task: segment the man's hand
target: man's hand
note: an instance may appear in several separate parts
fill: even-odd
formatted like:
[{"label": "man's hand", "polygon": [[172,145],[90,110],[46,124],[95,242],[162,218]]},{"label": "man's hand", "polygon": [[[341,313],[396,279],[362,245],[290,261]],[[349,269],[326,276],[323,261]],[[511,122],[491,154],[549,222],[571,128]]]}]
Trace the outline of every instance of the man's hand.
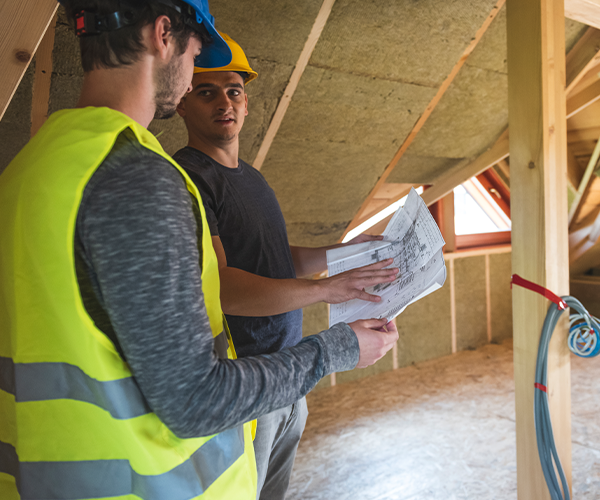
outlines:
[{"label": "man's hand", "polygon": [[371,235],[363,233],[345,243],[345,245],[349,245],[361,243],[369,241],[372,241],[383,240],[383,235]]},{"label": "man's hand", "polygon": [[382,300],[379,296],[367,293],[364,288],[378,284],[390,282],[396,279],[399,270],[396,268],[382,269],[392,263],[394,259],[387,259],[377,263],[341,273],[332,277],[327,278],[316,281],[315,283],[321,290],[322,301],[334,304],[341,303],[353,299],[359,299],[367,301],[376,302]]},{"label": "man's hand", "polygon": [[388,323],[386,318],[378,320],[374,319],[356,321],[348,325],[354,330],[358,340],[360,352],[357,368],[364,368],[373,364],[387,353],[398,339],[398,332],[396,326],[393,321]]}]

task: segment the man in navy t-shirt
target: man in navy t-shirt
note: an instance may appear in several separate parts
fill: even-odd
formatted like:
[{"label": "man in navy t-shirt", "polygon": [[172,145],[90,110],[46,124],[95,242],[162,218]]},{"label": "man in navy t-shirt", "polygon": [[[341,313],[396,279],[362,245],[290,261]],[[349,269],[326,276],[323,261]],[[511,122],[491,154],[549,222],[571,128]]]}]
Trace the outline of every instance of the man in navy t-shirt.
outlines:
[{"label": "man in navy t-shirt", "polygon": [[[239,134],[248,111],[244,85],[256,77],[239,45],[223,34],[233,53],[233,60],[229,66],[217,69],[195,68],[192,90],[180,103],[177,111],[184,119],[189,135],[188,146],[177,152],[173,157],[187,172],[200,191],[218,260],[221,283],[221,300],[237,353],[241,357],[272,353],[297,344],[302,338],[302,308],[318,302],[339,303],[355,298],[378,302],[379,297],[367,294],[363,289],[377,283],[393,281],[398,269],[383,269],[391,260],[323,280],[297,279],[297,276],[309,276],[326,269],[326,248],[290,247],[283,216],[274,193],[260,173],[239,158]],[[271,500],[284,499],[296,451],[307,417],[306,402],[303,398],[290,406],[259,418],[254,442],[258,473],[258,498]],[[352,243],[379,238],[370,236],[361,236]]]}]

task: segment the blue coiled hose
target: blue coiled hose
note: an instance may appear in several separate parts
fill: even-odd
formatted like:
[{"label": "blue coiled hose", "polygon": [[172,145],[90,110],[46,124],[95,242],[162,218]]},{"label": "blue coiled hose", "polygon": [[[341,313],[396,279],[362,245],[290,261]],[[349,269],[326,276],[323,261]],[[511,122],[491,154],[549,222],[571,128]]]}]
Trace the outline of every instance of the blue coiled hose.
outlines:
[{"label": "blue coiled hose", "polygon": [[[554,439],[546,390],[548,351],[549,343],[557,323],[564,310],[559,309],[558,305],[553,303],[550,307],[545,319],[539,345],[535,376],[534,410],[537,444],[543,473],[551,495],[552,500],[571,500],[567,481],[557,451]],[[583,305],[576,298],[569,296],[562,297],[573,313],[570,317],[570,323],[569,346],[572,352],[583,357],[590,357],[598,355],[600,351],[600,325],[598,319],[590,315]]]}]

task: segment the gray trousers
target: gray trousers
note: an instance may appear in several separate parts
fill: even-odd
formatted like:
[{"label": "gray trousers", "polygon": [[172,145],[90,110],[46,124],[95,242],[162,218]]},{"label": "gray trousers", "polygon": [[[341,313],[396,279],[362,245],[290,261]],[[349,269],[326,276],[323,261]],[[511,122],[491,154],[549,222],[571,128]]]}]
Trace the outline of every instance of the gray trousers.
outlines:
[{"label": "gray trousers", "polygon": [[284,500],[289,483],[297,448],[306,423],[308,412],[305,398],[304,397],[292,405],[270,413],[258,418],[254,445],[257,467],[257,499],[264,500]]}]

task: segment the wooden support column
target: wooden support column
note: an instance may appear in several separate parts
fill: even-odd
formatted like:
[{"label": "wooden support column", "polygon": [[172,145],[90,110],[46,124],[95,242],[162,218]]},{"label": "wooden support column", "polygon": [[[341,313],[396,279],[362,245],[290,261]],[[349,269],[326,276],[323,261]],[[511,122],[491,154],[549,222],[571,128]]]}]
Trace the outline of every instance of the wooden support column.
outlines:
[{"label": "wooden support column", "polygon": [[[568,252],[565,69],[564,6],[563,0],[507,0],[508,63],[512,230],[512,259],[513,273],[546,287],[560,295],[569,294]],[[540,465],[535,434],[533,409],[535,364],[540,334],[549,302],[539,295],[518,287],[513,287],[514,359],[516,410],[518,500],[545,500],[550,498]],[[566,321],[561,321],[553,335],[549,355],[548,393],[555,439],[562,464],[571,485],[570,363],[566,340]]]}]

